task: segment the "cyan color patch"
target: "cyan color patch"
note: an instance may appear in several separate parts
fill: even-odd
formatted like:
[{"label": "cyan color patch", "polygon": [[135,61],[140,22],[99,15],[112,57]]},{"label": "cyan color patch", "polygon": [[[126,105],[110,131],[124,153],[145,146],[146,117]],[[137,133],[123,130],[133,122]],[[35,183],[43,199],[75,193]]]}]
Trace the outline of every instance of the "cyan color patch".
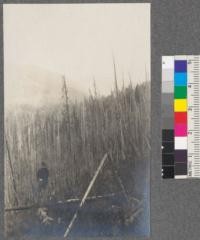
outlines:
[{"label": "cyan color patch", "polygon": [[175,86],[187,86],[187,73],[186,72],[184,73],[176,73],[175,71],[174,78],[174,82]]}]

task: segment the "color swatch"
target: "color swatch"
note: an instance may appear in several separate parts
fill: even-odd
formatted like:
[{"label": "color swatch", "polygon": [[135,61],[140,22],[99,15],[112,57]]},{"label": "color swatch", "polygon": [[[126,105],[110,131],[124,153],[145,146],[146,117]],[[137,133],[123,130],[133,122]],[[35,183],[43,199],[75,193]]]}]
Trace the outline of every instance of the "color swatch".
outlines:
[{"label": "color swatch", "polygon": [[[187,118],[184,117],[184,119],[180,119],[184,114],[187,115],[187,62],[186,58],[180,57],[175,57],[174,62],[174,70],[175,68],[174,77],[174,114],[180,114],[179,117],[178,121],[176,123],[176,118],[174,119],[175,139],[175,151],[174,166],[174,170],[175,178],[186,178],[187,176],[187,160],[186,162],[179,157],[183,155],[182,151],[187,153]],[[178,153],[175,152],[178,151]]]},{"label": "color swatch", "polygon": [[174,106],[173,108],[174,102],[174,57],[164,57],[162,60],[162,120],[162,174],[163,178],[174,178]]},{"label": "color swatch", "polygon": [[200,106],[200,56],[166,56],[162,57],[162,178],[172,178],[181,179],[194,177],[196,178],[200,178]]}]

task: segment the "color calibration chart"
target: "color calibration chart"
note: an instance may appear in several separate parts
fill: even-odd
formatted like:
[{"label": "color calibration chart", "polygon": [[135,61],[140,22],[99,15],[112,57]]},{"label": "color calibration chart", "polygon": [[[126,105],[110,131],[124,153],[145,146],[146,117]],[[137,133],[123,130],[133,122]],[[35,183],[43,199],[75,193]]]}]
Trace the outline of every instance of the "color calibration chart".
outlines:
[{"label": "color calibration chart", "polygon": [[189,55],[187,56],[163,56],[162,59],[162,178],[168,178],[182,179],[189,178],[200,178],[200,55]]}]

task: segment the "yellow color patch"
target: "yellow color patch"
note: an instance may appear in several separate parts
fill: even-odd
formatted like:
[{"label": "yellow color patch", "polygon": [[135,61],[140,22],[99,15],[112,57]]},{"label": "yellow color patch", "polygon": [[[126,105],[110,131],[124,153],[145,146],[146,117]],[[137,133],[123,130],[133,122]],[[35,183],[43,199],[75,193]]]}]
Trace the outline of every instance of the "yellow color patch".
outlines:
[{"label": "yellow color patch", "polygon": [[174,111],[177,112],[186,112],[187,110],[187,100],[185,99],[175,99],[174,102]]}]

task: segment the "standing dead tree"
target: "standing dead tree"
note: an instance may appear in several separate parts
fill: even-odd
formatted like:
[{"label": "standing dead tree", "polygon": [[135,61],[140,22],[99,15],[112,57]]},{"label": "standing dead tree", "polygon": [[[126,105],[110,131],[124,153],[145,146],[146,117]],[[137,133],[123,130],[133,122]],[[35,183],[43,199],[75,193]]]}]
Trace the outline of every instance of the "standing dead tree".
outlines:
[{"label": "standing dead tree", "polygon": [[69,123],[71,123],[70,118],[70,112],[69,103],[68,92],[65,76],[63,76],[63,91],[64,103],[65,111],[64,109],[65,115],[65,121],[67,128],[68,137],[69,145],[70,153],[72,149],[71,148],[71,132],[70,128],[71,124]]},{"label": "standing dead tree", "polygon": [[13,185],[14,192],[14,196],[16,204],[17,206],[19,202],[19,200],[18,202],[17,189],[14,175],[14,171],[12,163],[10,151],[8,141],[6,135],[5,136],[5,140],[8,157],[8,160],[10,168],[12,181]]}]

